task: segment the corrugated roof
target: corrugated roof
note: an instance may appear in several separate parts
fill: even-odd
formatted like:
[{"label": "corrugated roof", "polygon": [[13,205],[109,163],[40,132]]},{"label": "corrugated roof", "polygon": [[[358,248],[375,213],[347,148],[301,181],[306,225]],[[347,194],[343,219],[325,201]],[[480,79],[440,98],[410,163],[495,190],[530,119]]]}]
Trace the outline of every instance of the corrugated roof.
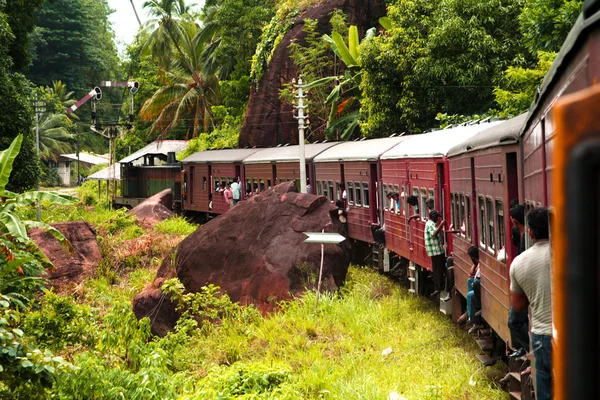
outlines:
[{"label": "corrugated roof", "polygon": [[410,157],[411,158],[424,158],[445,156],[451,148],[478,133],[500,123],[500,121],[495,121],[471,125],[461,126],[454,128],[441,130],[423,134],[409,136],[408,139],[389,150],[382,155],[380,159],[393,159]]},{"label": "corrugated roof", "polygon": [[501,145],[518,143],[520,132],[527,117],[527,113],[523,113],[517,117],[510,119],[483,131],[464,141],[448,151],[448,156],[453,156],[472,151],[481,150],[486,148]]},{"label": "corrugated roof", "polygon": [[[84,163],[93,165],[104,164],[108,164],[108,160],[105,158],[87,153],[83,152],[79,152],[79,161]],[[76,154],[61,154],[60,157],[65,158],[69,160],[76,161],[78,159]]]},{"label": "corrugated roof", "polygon": [[404,136],[400,137],[374,139],[359,141],[344,142],[322,153],[314,159],[315,162],[326,162],[353,161],[377,161],[379,156],[391,148],[406,140],[409,137]]},{"label": "corrugated roof", "polygon": [[[595,1],[588,2],[587,13],[582,13],[579,17],[563,43],[560,50],[551,67],[545,76],[543,81],[539,89],[539,95],[536,95],[530,107],[530,112],[525,123],[522,128],[521,134],[524,134],[527,130],[535,111],[540,105],[544,104],[545,98],[550,95],[552,88],[557,81],[561,79],[562,73],[568,66],[571,60],[571,56],[578,50],[582,42],[587,36],[589,32],[596,24],[600,23],[600,11],[596,11],[598,7]],[[588,15],[590,13],[594,14]]]},{"label": "corrugated roof", "polygon": [[121,167],[119,163],[115,163],[110,166],[91,175],[86,178],[92,180],[113,180],[113,166],[114,164],[115,179],[121,181],[120,171],[121,173]]},{"label": "corrugated roof", "polygon": [[[244,160],[244,164],[276,163],[279,162],[290,162],[299,161],[299,148],[298,144],[293,146],[281,147],[263,149],[255,153]],[[305,157],[306,161],[309,161],[322,152],[338,144],[338,142],[333,142],[329,143],[305,144]]]},{"label": "corrugated roof", "polygon": [[261,150],[262,149],[225,149],[221,150],[212,150],[194,153],[182,161],[184,163],[234,163],[242,161],[249,156]]},{"label": "corrugated roof", "polygon": [[125,158],[119,161],[121,163],[129,163],[134,161],[144,156],[149,154],[154,155],[161,154],[166,156],[170,152],[178,152],[184,149],[187,145],[189,141],[179,140],[164,140],[162,141],[156,141],[149,144],[143,148],[137,151]]}]

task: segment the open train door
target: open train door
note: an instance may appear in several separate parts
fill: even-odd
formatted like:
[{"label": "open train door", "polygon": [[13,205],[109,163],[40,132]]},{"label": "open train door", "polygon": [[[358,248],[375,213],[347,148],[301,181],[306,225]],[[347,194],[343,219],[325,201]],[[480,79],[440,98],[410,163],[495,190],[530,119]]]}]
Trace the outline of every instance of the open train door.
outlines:
[{"label": "open train door", "polygon": [[587,399],[596,398],[600,392],[600,295],[600,164],[600,84],[590,88],[564,97],[558,101],[553,111],[556,129],[556,143],[554,147],[554,159],[556,168],[553,190],[556,207],[551,223],[551,239],[554,253],[553,262],[553,329],[554,349],[553,365],[555,378],[554,391],[556,399]]}]

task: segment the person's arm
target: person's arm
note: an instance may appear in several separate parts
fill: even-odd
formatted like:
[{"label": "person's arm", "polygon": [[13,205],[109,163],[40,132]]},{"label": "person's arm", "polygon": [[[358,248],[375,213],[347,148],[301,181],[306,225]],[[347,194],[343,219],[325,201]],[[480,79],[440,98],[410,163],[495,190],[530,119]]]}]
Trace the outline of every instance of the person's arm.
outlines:
[{"label": "person's arm", "polygon": [[510,297],[510,301],[511,305],[515,311],[520,312],[524,311],[528,307],[529,303],[527,296],[523,293],[522,294],[518,293],[516,293],[511,290]]},{"label": "person's arm", "polygon": [[451,229],[447,230],[444,230],[445,233],[450,233],[452,234],[461,232],[459,230],[453,229],[453,224],[451,224],[449,228]]},{"label": "person's arm", "polygon": [[438,234],[443,230],[445,222],[445,220],[442,220],[438,227],[436,229],[433,233],[434,236],[440,235]]}]

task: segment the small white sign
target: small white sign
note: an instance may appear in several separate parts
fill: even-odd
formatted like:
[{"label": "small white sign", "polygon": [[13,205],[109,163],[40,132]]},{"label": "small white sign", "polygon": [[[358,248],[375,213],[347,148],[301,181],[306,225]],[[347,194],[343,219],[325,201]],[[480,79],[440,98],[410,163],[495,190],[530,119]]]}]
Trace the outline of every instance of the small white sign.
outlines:
[{"label": "small white sign", "polygon": [[333,244],[337,244],[345,240],[345,237],[337,233],[332,233],[310,232],[302,232],[309,237],[304,241],[307,243],[320,243]]}]

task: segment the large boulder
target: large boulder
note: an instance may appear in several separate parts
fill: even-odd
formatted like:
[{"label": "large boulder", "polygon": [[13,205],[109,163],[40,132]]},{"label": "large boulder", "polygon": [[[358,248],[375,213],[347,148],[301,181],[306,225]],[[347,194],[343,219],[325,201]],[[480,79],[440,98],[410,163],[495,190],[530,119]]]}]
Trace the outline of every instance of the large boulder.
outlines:
[{"label": "large boulder", "polygon": [[158,222],[171,218],[174,214],[171,210],[173,200],[171,192],[171,189],[166,189],[150,197],[127,212],[134,214],[143,225],[153,225]]},{"label": "large boulder", "polygon": [[[284,84],[289,83],[298,76],[298,68],[290,57],[289,45],[295,41],[305,46],[306,33],[303,32],[305,19],[317,20],[317,31],[322,34],[331,34],[331,13],[338,8],[346,13],[348,24],[357,26],[362,37],[369,28],[378,26],[378,19],[386,14],[385,0],[326,0],[302,12],[296,19],[292,27],[284,36],[275,49],[270,62],[258,84],[258,87],[253,86],[249,100],[246,115],[239,138],[239,147],[273,147],[279,144],[298,144],[298,125],[293,115],[293,108],[279,97]],[[316,128],[312,135],[315,140],[323,138],[324,127]],[[340,72],[344,65],[340,63],[337,71],[324,71],[328,75],[333,75]]]},{"label": "large boulder", "polygon": [[[228,212],[202,226],[181,242],[171,255],[166,257],[157,274],[157,281],[134,298],[134,311],[139,318],[148,316],[161,322],[152,326],[153,333],[164,334],[166,325],[173,321],[173,305],[169,303],[160,309],[165,300],[158,289],[163,279],[177,277],[184,285],[187,291],[194,292],[211,283],[219,286],[231,299],[244,305],[254,304],[264,313],[272,311],[277,301],[291,298],[295,294],[304,290],[318,275],[321,256],[321,245],[312,243],[304,243],[306,237],[302,232],[342,232],[342,227],[336,215],[334,206],[325,197],[296,193],[295,182],[286,182],[240,203]],[[340,245],[325,245],[323,279],[323,287],[327,290],[337,290],[345,279],[349,262],[348,252],[349,246],[344,242]]]},{"label": "large boulder", "polygon": [[49,278],[53,286],[61,288],[70,283],[79,284],[83,278],[92,274],[95,270],[102,257],[97,239],[95,230],[89,222],[85,221],[53,223],[52,226],[62,233],[70,243],[73,249],[72,253],[68,252],[59,242],[56,238],[43,230],[34,228],[29,231],[29,236],[49,259],[53,263],[55,270],[49,274]]}]

